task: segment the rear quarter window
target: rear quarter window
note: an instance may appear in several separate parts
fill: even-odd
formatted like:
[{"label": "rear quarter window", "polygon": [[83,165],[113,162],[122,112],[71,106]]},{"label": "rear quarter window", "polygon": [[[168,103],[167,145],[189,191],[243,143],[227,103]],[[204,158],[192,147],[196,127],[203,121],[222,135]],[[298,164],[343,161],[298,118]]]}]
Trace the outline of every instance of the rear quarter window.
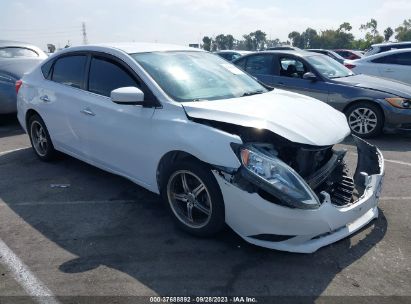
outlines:
[{"label": "rear quarter window", "polygon": [[53,65],[54,61],[52,60],[49,61],[42,65],[41,69],[43,76],[47,79],[51,79],[51,69]]}]

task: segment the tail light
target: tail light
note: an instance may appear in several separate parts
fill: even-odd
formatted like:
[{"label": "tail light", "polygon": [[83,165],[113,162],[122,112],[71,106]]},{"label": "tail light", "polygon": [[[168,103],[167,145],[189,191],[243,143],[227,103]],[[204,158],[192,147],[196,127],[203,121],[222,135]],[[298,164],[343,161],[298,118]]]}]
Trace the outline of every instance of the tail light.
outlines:
[{"label": "tail light", "polygon": [[15,84],[16,94],[18,94],[18,92],[23,83],[23,81],[21,80],[17,80]]},{"label": "tail light", "polygon": [[345,67],[349,69],[352,69],[356,67],[356,66],[352,64],[346,64],[348,63],[344,64]]}]

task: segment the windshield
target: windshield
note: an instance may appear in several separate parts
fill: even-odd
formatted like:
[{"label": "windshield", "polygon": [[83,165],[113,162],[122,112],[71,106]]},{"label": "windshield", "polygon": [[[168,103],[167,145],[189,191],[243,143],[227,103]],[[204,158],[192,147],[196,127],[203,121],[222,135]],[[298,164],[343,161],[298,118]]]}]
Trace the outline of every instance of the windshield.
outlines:
[{"label": "windshield", "polygon": [[206,100],[212,100],[232,98],[267,92],[267,90],[255,80],[233,65],[225,60],[215,55],[206,52],[188,51],[181,51],[177,52],[155,52],[130,54],[151,76],[168,95],[175,100],[180,102]]},{"label": "windshield", "polygon": [[326,56],[317,55],[313,56],[309,56],[305,59],[322,75],[327,78],[334,78],[347,77],[355,74],[350,70],[335,60]]}]

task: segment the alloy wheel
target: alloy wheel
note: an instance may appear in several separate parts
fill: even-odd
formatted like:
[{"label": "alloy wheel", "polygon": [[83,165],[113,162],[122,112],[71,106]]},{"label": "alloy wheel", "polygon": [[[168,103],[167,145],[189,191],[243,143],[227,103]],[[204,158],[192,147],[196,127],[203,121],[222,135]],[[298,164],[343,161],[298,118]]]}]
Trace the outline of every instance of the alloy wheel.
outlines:
[{"label": "alloy wheel", "polygon": [[364,134],[362,135],[368,134],[375,130],[377,126],[378,120],[377,116],[375,112],[369,108],[360,107],[352,111],[348,117],[348,122],[351,129],[355,132],[359,134]]},{"label": "alloy wheel", "polygon": [[31,135],[32,141],[34,148],[39,155],[44,157],[47,153],[48,147],[48,143],[46,133],[42,125],[37,121],[33,121],[31,125]]},{"label": "alloy wheel", "polygon": [[212,212],[212,206],[211,197],[207,188],[200,178],[192,172],[184,170],[177,171],[171,176],[167,185],[167,193],[168,201],[173,212],[180,222],[192,228],[201,228],[207,225],[210,220]]}]

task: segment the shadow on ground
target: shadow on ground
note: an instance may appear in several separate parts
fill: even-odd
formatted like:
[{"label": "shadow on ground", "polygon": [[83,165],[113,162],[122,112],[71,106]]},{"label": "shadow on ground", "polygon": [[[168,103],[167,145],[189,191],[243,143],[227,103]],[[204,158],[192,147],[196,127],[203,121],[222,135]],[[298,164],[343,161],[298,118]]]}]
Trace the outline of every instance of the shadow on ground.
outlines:
[{"label": "shadow on ground", "polygon": [[[158,197],[122,178],[109,174],[69,157],[62,158],[52,163],[44,163],[37,160],[30,149],[0,156],[0,196],[16,214],[46,237],[77,257],[60,265],[58,271],[66,273],[82,273],[103,265],[116,269],[131,276],[160,295],[247,295],[251,296],[278,295],[294,295],[317,296],[322,293],[337,274],[363,256],[385,236],[387,223],[384,213],[360,232],[362,239],[354,244],[352,240],[346,239],[308,255],[288,253],[264,249],[247,244],[228,228],[216,238],[200,239],[188,235],[176,229],[170,217]],[[56,189],[50,188],[50,183],[70,183],[70,188]],[[98,201],[93,203],[66,204],[61,202],[73,202],[77,201]],[[21,202],[31,202],[24,206]]]},{"label": "shadow on ground", "polygon": [[[391,151],[406,152],[411,151],[411,134],[385,134],[373,139],[365,139],[369,142],[374,145],[376,145],[380,149],[384,151]],[[344,140],[343,144],[346,144],[355,147],[355,144],[352,139],[349,137]]]},{"label": "shadow on ground", "polygon": [[0,138],[16,135],[21,134],[25,133],[24,132],[19,123],[15,114],[11,115],[1,115],[0,113]]}]

